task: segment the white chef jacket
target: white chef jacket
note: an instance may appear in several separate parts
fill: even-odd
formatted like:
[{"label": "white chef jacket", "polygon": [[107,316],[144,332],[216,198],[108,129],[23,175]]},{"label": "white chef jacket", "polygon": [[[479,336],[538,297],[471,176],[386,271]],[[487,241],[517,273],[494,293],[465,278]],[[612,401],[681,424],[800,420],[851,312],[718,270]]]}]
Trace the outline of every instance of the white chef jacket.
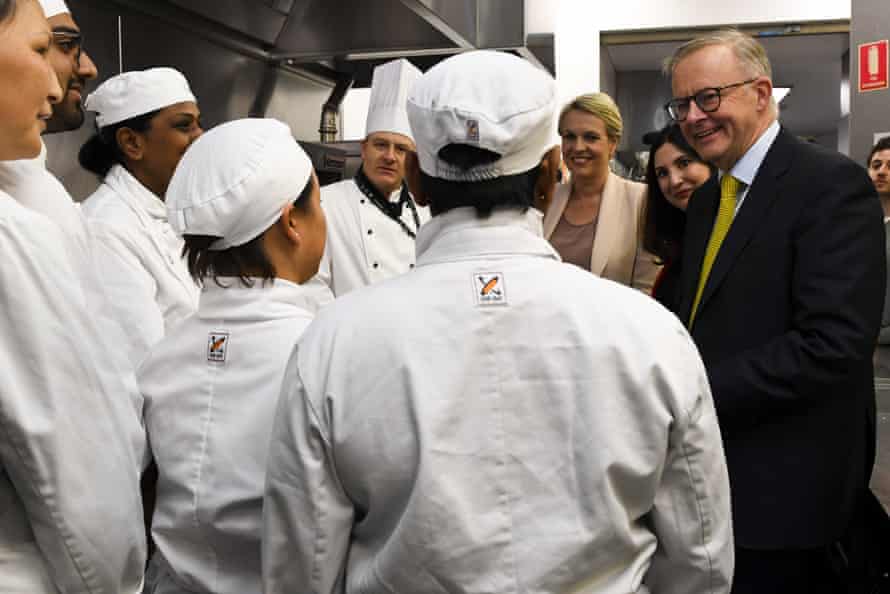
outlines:
[{"label": "white chef jacket", "polygon": [[197,305],[198,289],[188,272],[182,253],[183,242],[168,223],[166,205],[122,166],[115,164],[106,176],[101,186],[82,205],[89,224],[112,313],[118,320],[127,336],[127,347],[133,366],[137,367],[153,345],[172,327],[194,312]]},{"label": "white chef jacket", "polygon": [[[272,285],[245,287],[235,278],[220,279],[231,288],[223,289],[210,280],[202,291],[198,312],[176,328],[154,347],[137,374],[145,400],[145,420],[151,450],[160,471],[152,531],[158,549],[148,581],[150,594],[190,593],[261,594],[260,542],[262,497],[268,441],[285,365],[296,342],[313,317],[319,289],[327,293],[327,287],[305,287],[277,278]],[[209,349],[212,343],[218,343],[215,353]]]},{"label": "white chef jacket", "polygon": [[134,436],[142,435],[130,401],[107,372],[98,327],[89,309],[75,262],[76,256],[68,252],[64,231],[51,220],[20,205],[4,192],[0,192],[0,367],[4,375],[0,387],[0,594],[30,594],[131,593],[140,592],[146,551],[139,487],[139,465]]},{"label": "white chef jacket", "polygon": [[[321,202],[327,220],[327,242],[317,278],[329,286],[336,297],[358,288],[407,272],[415,266],[415,241],[398,224],[383,213],[361,192],[354,180],[350,179],[326,186],[321,189]],[[402,209],[401,219],[409,229],[417,233],[416,225],[411,210],[407,206]],[[415,205],[422,225],[430,217],[428,208]],[[391,202],[400,199],[401,189],[390,195]]]},{"label": "white chef jacket", "polygon": [[92,346],[96,351],[96,369],[103,377],[103,384],[110,394],[132,401],[135,424],[131,440],[137,459],[143,459],[145,440],[141,425],[142,403],[136,383],[133,366],[121,345],[126,344],[126,338],[120,325],[109,307],[109,298],[95,258],[94,245],[82,210],[55,176],[46,169],[46,149],[44,144],[38,158],[12,161],[0,161],[0,188],[21,205],[48,218],[55,224],[53,241],[64,247],[80,292],[84,295],[86,308],[98,329]]},{"label": "white chef jacket", "polygon": [[432,219],[418,237],[418,262],[415,271],[334,301],[310,325],[289,363],[271,440],[264,507],[263,564],[266,593],[563,593],[728,593],[733,559],[728,480],[717,421],[703,365],[690,338],[678,320],[645,295],[562,262],[541,235],[541,216],[535,211],[502,210],[481,221],[472,209],[461,208]]}]

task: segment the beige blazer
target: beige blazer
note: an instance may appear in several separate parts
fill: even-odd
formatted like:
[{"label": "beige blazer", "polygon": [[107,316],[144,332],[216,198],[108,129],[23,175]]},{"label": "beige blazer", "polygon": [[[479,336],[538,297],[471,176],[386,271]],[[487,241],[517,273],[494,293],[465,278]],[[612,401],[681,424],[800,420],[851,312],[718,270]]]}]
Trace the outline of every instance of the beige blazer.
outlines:
[{"label": "beige blazer", "polygon": [[[660,267],[654,255],[642,249],[642,237],[645,218],[646,186],[610,173],[604,187],[591,260],[591,273],[650,293],[656,275]],[[571,192],[571,184],[559,185],[543,220],[544,234],[548,241],[562,216]]]}]

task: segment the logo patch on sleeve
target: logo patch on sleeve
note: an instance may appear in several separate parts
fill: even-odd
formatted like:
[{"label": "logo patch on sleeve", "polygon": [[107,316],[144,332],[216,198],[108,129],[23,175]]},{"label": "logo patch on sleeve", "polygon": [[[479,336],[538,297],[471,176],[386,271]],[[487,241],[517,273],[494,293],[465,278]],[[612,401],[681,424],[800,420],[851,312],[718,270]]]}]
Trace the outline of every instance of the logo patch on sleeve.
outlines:
[{"label": "logo patch on sleeve", "polygon": [[481,272],[473,274],[473,283],[475,299],[478,306],[507,305],[507,299],[504,275],[499,272]]},{"label": "logo patch on sleeve", "polygon": [[221,363],[225,363],[226,359],[228,343],[229,343],[229,333],[225,332],[212,332],[208,335],[207,358],[208,362]]}]

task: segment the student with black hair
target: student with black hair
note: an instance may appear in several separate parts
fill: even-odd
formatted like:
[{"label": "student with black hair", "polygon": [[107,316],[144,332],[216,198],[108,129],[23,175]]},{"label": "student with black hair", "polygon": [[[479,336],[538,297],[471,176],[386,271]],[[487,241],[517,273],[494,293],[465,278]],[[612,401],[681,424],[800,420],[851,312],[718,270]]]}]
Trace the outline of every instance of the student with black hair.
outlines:
[{"label": "student with black hair", "polygon": [[556,92],[554,79],[521,58],[500,52],[465,52],[437,64],[416,82],[408,98],[408,115],[417,145],[417,201],[428,204],[434,217],[419,230],[415,270],[340,298],[320,312],[289,360],[271,439],[264,504],[263,571],[265,594],[295,593],[596,592],[600,594],[729,592],[733,562],[728,480],[718,426],[703,366],[682,324],[648,296],[564,262],[544,238],[538,194],[553,192],[559,149],[552,146]]},{"label": "student with black hair", "polygon": [[82,205],[90,227],[97,260],[112,316],[118,321],[126,336],[125,348],[134,367],[140,363],[152,345],[176,324],[192,313],[196,307],[198,291],[181,257],[183,242],[170,228],[164,203],[167,186],[180,159],[187,148],[202,133],[199,108],[185,77],[173,68],[153,68],[148,70],[127,72],[108,79],[86,99],[86,110],[96,112],[97,132],[81,148],[79,158],[81,165],[101,178],[103,183]]},{"label": "student with black hair", "polygon": [[310,162],[284,123],[269,119],[246,119],[225,123],[208,132],[188,149],[167,190],[167,207],[173,228],[184,237],[188,269],[202,288],[198,310],[156,344],[137,374],[145,402],[145,426],[159,477],[152,533],[157,546],[147,578],[147,591],[159,594],[260,594],[260,526],[268,440],[286,362],[294,345],[314,315],[316,304],[333,298],[320,299],[316,292],[328,289],[307,281],[317,273],[325,243],[325,217],[319,202],[319,187]]}]

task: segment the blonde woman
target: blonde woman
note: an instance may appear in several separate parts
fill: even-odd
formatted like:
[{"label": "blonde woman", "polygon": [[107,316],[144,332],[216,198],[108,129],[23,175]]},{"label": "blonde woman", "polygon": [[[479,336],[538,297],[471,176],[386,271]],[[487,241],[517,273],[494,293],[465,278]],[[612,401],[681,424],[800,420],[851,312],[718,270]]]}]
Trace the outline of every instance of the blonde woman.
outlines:
[{"label": "blonde woman", "polygon": [[642,184],[626,180],[612,173],[608,162],[613,158],[623,131],[623,122],[619,111],[613,100],[605,93],[580,95],[564,107],[559,116],[559,131],[562,141],[562,157],[571,175],[570,182],[558,187],[544,219],[544,234],[565,261],[586,269],[599,276],[646,291],[650,290],[658,270],[654,256],[640,249],[644,217],[646,186]]}]

